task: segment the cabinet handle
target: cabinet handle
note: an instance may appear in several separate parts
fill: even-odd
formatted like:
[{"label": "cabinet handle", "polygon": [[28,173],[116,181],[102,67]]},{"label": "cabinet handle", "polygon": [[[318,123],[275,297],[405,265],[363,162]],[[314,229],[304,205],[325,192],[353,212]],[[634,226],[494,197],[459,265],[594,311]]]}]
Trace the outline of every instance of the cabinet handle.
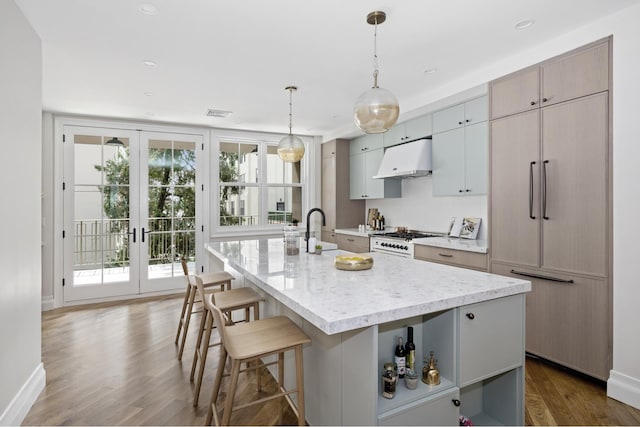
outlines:
[{"label": "cabinet handle", "polygon": [[454,256],[450,254],[438,253],[439,256],[448,258],[452,258]]},{"label": "cabinet handle", "polygon": [[466,119],[465,122],[468,123],[472,120],[469,119]]},{"label": "cabinet handle", "polygon": [[355,242],[355,240],[353,239],[347,238],[346,240],[350,242]]},{"label": "cabinet handle", "polygon": [[461,189],[459,189],[459,193],[462,193],[464,191]]},{"label": "cabinet handle", "polygon": [[570,284],[574,283],[574,280],[570,279],[569,280],[565,279],[562,279],[554,277],[535,274],[522,272],[512,269],[511,272],[513,274],[534,278],[540,279],[557,282],[564,283],[570,283]]},{"label": "cabinet handle", "polygon": [[546,166],[549,162],[550,161],[546,160],[544,161],[543,162],[543,219],[548,220],[550,219],[547,215],[547,181]]},{"label": "cabinet handle", "polygon": [[536,218],[533,214],[533,167],[536,163],[537,162],[533,161],[531,163],[530,161],[529,186],[529,213],[530,219],[536,219]]},{"label": "cabinet handle", "polygon": [[475,318],[475,317],[474,313],[466,313],[466,317],[471,320],[474,320]]},{"label": "cabinet handle", "polygon": [[542,97],[542,102],[547,102],[548,100],[548,98],[544,97],[543,99]]},{"label": "cabinet handle", "polygon": [[454,406],[458,407],[462,404],[461,403],[459,399],[452,399],[452,404],[453,402]]},{"label": "cabinet handle", "polygon": [[465,192],[469,192],[472,190],[469,189],[465,189]]},{"label": "cabinet handle", "polygon": [[536,101],[531,101],[530,104],[532,106],[536,105]]},{"label": "cabinet handle", "polygon": [[459,121],[458,124],[461,125],[464,123],[461,121]]}]

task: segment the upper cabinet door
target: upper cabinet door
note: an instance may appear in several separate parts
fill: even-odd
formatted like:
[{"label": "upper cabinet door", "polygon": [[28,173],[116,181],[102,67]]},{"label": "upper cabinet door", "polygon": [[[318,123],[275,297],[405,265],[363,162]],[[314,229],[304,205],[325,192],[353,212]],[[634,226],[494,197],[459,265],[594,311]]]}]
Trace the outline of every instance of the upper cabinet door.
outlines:
[{"label": "upper cabinet door", "polygon": [[545,64],[541,68],[542,76],[541,107],[588,95],[608,90],[609,82],[609,44],[606,42],[593,47]]},{"label": "upper cabinet door", "polygon": [[465,104],[460,104],[433,113],[433,133],[435,134],[439,133],[464,126]]},{"label": "upper cabinet door", "polygon": [[472,100],[465,103],[464,124],[467,125],[473,125],[477,123],[484,122],[488,120],[488,103],[487,96],[483,96]]},{"label": "upper cabinet door", "polygon": [[490,85],[490,118],[494,119],[521,112],[537,108],[539,107],[539,67],[534,67],[514,73],[492,82]]},{"label": "upper cabinet door", "polygon": [[427,114],[408,121],[404,123],[405,127],[405,140],[409,141],[428,136],[432,135],[432,118],[431,114]]}]

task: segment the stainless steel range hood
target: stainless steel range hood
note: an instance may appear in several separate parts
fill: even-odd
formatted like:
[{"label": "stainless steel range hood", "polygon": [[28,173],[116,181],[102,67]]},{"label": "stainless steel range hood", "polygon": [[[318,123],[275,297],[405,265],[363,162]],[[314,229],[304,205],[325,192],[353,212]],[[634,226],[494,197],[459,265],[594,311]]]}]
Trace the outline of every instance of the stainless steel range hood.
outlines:
[{"label": "stainless steel range hood", "polygon": [[374,179],[403,178],[425,176],[431,174],[432,170],[432,140],[425,138],[388,148],[384,153],[377,175],[373,176]]}]

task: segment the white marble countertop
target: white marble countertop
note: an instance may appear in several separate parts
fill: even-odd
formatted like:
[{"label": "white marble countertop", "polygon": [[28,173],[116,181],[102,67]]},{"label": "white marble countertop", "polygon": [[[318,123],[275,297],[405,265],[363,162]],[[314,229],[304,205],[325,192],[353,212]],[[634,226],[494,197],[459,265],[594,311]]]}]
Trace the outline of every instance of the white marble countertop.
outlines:
[{"label": "white marble countertop", "polygon": [[356,236],[363,237],[369,237],[376,234],[381,234],[385,232],[380,230],[378,231],[370,230],[362,232],[357,228],[347,228],[345,229],[336,229],[335,228],[334,233],[339,234],[343,234]]},{"label": "white marble countertop", "polygon": [[452,237],[448,237],[436,237],[413,239],[413,243],[417,245],[425,245],[458,250],[481,253],[488,253],[488,242],[485,240],[478,240],[464,239]]},{"label": "white marble countertop", "polygon": [[345,271],[336,269],[333,264],[335,254],[350,254],[341,250],[316,255],[301,253],[291,258],[294,262],[288,263],[286,270],[282,238],[269,239],[243,240],[210,242],[205,245],[210,252],[241,273],[257,286],[327,334],[333,334],[497,298],[531,291],[531,285],[529,281],[380,253],[371,253],[375,263],[370,270],[358,271]]}]

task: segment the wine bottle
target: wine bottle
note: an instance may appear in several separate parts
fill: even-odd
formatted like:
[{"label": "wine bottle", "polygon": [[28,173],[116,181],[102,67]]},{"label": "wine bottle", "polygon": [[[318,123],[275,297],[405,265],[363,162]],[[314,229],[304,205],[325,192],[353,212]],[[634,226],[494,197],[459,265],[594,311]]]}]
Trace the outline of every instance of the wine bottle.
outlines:
[{"label": "wine bottle", "polygon": [[413,341],[413,327],[409,326],[408,328],[407,341],[405,345],[406,364],[406,368],[415,371],[416,354],[415,345]]},{"label": "wine bottle", "polygon": [[406,360],[405,353],[405,349],[403,343],[403,338],[399,336],[398,340],[398,344],[395,349],[395,355],[394,360],[396,364],[397,368],[398,376],[400,378],[404,378],[405,374]]}]

